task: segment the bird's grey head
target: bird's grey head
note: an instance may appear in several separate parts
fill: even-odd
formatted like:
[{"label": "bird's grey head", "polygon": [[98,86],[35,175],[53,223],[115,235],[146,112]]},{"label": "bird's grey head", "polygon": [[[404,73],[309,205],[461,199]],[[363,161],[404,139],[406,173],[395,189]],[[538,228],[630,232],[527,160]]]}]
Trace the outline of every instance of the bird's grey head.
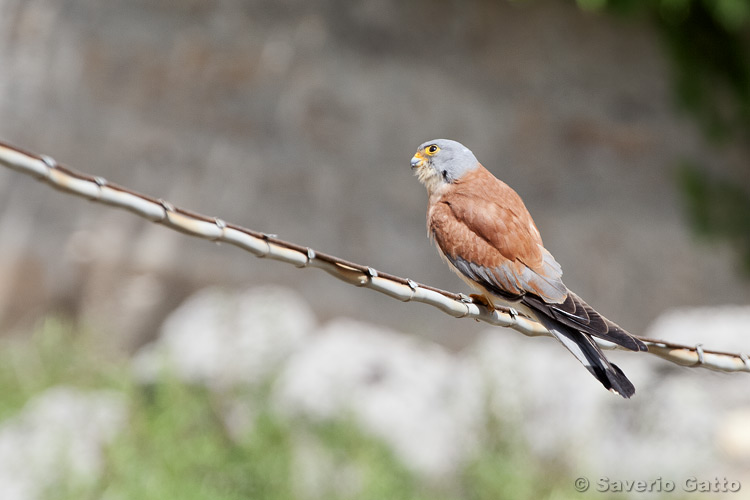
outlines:
[{"label": "bird's grey head", "polygon": [[446,139],[435,139],[421,144],[411,160],[411,167],[420,181],[426,186],[430,194],[440,187],[454,182],[468,172],[477,168],[479,164],[473,153],[467,148],[458,142]]}]

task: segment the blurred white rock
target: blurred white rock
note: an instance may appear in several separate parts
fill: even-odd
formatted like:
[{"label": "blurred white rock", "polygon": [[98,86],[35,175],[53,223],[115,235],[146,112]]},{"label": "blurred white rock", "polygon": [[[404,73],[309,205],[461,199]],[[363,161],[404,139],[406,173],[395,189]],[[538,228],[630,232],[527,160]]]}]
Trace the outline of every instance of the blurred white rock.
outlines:
[{"label": "blurred white rock", "polygon": [[750,306],[724,305],[726,306],[679,308],[666,311],[657,318],[647,329],[643,336],[690,345],[704,344],[704,348],[723,351],[735,352],[744,350],[746,354],[750,355]]},{"label": "blurred white rock", "polygon": [[[528,338],[508,329],[492,328],[457,356],[435,344],[364,323],[340,318],[316,330],[313,314],[295,292],[274,286],[235,293],[210,288],[188,299],[166,322],[159,340],[138,354],[134,365],[140,378],[151,381],[165,366],[186,381],[204,383],[215,389],[277,377],[271,395],[280,415],[316,421],[349,420],[385,442],[405,465],[428,480],[448,482],[473,455],[483,437],[486,413],[490,412],[532,456],[568,467],[572,473],[616,480],[667,480],[679,482],[693,476],[710,480],[715,476],[749,483],[746,412],[750,405],[750,381],[745,374],[721,374],[703,369],[680,367],[648,354],[608,351],[607,355],[625,371],[638,390],[630,401],[609,393],[560,345],[550,338]],[[707,348],[739,349],[747,343],[748,308],[722,308],[666,312],[645,335],[687,343],[703,342]],[[356,467],[345,467],[300,424],[294,476],[308,499],[327,494],[333,475],[343,487],[333,493],[348,496],[361,484]],[[241,437],[252,421],[255,409],[251,400],[226,398],[226,423],[233,436]]]},{"label": "blurred white rock", "polygon": [[730,412],[725,416],[719,427],[718,440],[721,451],[736,461],[750,469],[750,405]]},{"label": "blurred white rock", "polygon": [[582,452],[581,447],[586,446],[589,430],[605,418],[606,402],[616,397],[603,390],[601,386],[564,347],[551,338],[529,338],[507,329],[493,328],[478,337],[474,344],[463,351],[462,356],[465,362],[478,368],[483,378],[491,412],[508,428],[519,429],[531,452],[542,458],[565,457],[573,453]]},{"label": "blurred white rock", "polygon": [[239,384],[256,383],[265,380],[278,369],[283,360],[302,345],[315,326],[315,318],[305,301],[293,290],[276,286],[267,286],[237,292],[214,288],[204,289],[191,296],[166,319],[158,339],[140,350],[134,358],[133,367],[137,378],[145,382],[153,381],[162,370],[168,370],[183,381],[204,384],[217,389]]},{"label": "blurred white rock", "polygon": [[28,402],[18,414],[0,423],[0,497],[4,500],[33,500],[45,497],[48,489],[58,482],[67,478],[84,481],[94,481],[102,471],[103,462],[102,451],[125,425],[127,417],[126,401],[123,395],[113,391],[85,391],[71,387],[57,386],[49,389]]},{"label": "blurred white rock", "polygon": [[444,479],[457,471],[477,447],[479,429],[483,421],[481,386],[475,372],[458,362],[456,358],[437,345],[374,326],[345,319],[338,319],[325,326],[305,348],[291,357],[277,382],[274,392],[278,409],[286,415],[321,420],[353,419],[365,431],[384,440],[407,467],[428,478]]},{"label": "blurred white rock", "polygon": [[[668,450],[690,463],[686,470],[693,470],[698,477],[702,474],[721,477],[727,476],[742,481],[743,485],[750,484],[750,443],[748,439],[750,398],[750,375],[746,373],[721,373],[704,369],[683,367],[655,359],[649,364],[652,371],[646,390],[652,395],[648,401],[639,401],[638,405],[649,406],[642,419],[650,423],[650,432],[634,437],[653,441],[655,450],[654,458]],[[664,312],[647,330],[643,336],[690,345],[701,344],[707,349],[750,354],[750,306],[725,305],[710,307],[679,308]]]},{"label": "blurred white rock", "polygon": [[[519,429],[525,446],[536,456],[566,463],[574,472],[591,478],[608,477],[614,480],[653,480],[659,477],[679,482],[693,476],[709,480],[718,477],[750,483],[747,461],[750,451],[747,442],[747,409],[750,405],[750,378],[744,373],[726,374],[698,368],[681,367],[649,354],[606,351],[607,356],[622,368],[637,387],[636,395],[630,401],[607,393],[567,351],[551,339],[533,339],[500,329],[490,329],[462,354],[465,362],[477,365],[484,377],[492,411],[509,427]],[[645,335],[688,344],[701,342],[707,347],[738,351],[749,346],[750,308],[719,307],[666,312]]]}]

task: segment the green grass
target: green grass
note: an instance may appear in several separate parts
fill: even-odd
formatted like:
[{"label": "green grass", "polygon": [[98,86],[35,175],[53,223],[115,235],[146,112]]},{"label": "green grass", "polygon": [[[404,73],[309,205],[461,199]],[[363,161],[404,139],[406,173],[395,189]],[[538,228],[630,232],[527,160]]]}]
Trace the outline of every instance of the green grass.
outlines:
[{"label": "green grass", "polygon": [[[490,419],[479,455],[454,479],[437,484],[426,484],[401,464],[381,441],[359,430],[351,419],[323,423],[277,418],[270,406],[270,387],[240,389],[232,394],[221,394],[165,376],[152,385],[138,385],[133,379],[126,360],[97,347],[93,336],[84,334],[62,321],[49,320],[41,324],[28,339],[5,340],[0,347],[0,420],[14,414],[33,396],[54,385],[65,384],[87,389],[115,389],[125,394],[130,415],[125,429],[107,449],[103,475],[93,484],[72,476],[47,491],[49,500],[105,499],[110,500],[192,499],[231,500],[247,499],[290,500],[317,498],[328,500],[435,500],[560,499],[605,498],[596,492],[576,493],[571,480],[577,476],[560,463],[542,463],[530,456],[514,430]],[[243,397],[254,415],[245,433],[228,433],[222,414],[231,398]],[[313,443],[312,462],[320,474],[315,482],[301,475],[298,451],[300,442]]]},{"label": "green grass", "polygon": [[85,389],[99,389],[103,388],[125,390],[130,383],[126,360],[122,358],[118,359],[104,353],[104,349],[98,348],[91,336],[81,333],[68,322],[55,318],[49,318],[40,323],[27,339],[5,338],[0,343],[0,420],[4,419],[18,411],[30,397],[52,386],[66,384]]}]

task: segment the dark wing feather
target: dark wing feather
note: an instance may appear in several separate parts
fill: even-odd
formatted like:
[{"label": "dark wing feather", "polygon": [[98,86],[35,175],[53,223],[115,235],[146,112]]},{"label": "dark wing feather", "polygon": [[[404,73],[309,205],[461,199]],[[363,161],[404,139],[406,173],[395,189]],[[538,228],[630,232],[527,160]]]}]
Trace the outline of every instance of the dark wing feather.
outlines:
[{"label": "dark wing feather", "polygon": [[617,393],[626,399],[635,394],[635,387],[618,366],[608,360],[601,350],[589,336],[573,328],[569,328],[549,318],[540,318],[543,324],[586,368],[604,387]]},{"label": "dark wing feather", "polygon": [[521,302],[533,309],[569,327],[617,344],[634,351],[646,351],[647,347],[643,342],[636,338],[613,322],[602,316],[573,292],[569,292],[565,301],[561,304],[548,304],[539,297],[532,294],[526,294],[521,298]]},{"label": "dark wing feather", "polygon": [[492,293],[511,301],[518,301],[538,312],[571,328],[617,344],[634,351],[646,351],[648,347],[644,343],[611,321],[602,316],[576,295],[569,290],[565,301],[560,304],[548,303],[533,293],[509,293],[507,284],[498,269],[491,270],[460,258],[446,255],[448,259],[460,272]]}]

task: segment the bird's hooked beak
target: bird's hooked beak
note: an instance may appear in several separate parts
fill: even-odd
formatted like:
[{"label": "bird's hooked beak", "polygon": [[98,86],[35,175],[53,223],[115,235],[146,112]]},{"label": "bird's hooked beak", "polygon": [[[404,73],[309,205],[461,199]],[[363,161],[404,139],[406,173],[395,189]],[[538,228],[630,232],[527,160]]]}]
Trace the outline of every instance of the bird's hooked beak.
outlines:
[{"label": "bird's hooked beak", "polygon": [[416,169],[421,167],[424,166],[426,160],[425,158],[419,150],[412,158],[410,163],[411,165],[411,170]]}]

